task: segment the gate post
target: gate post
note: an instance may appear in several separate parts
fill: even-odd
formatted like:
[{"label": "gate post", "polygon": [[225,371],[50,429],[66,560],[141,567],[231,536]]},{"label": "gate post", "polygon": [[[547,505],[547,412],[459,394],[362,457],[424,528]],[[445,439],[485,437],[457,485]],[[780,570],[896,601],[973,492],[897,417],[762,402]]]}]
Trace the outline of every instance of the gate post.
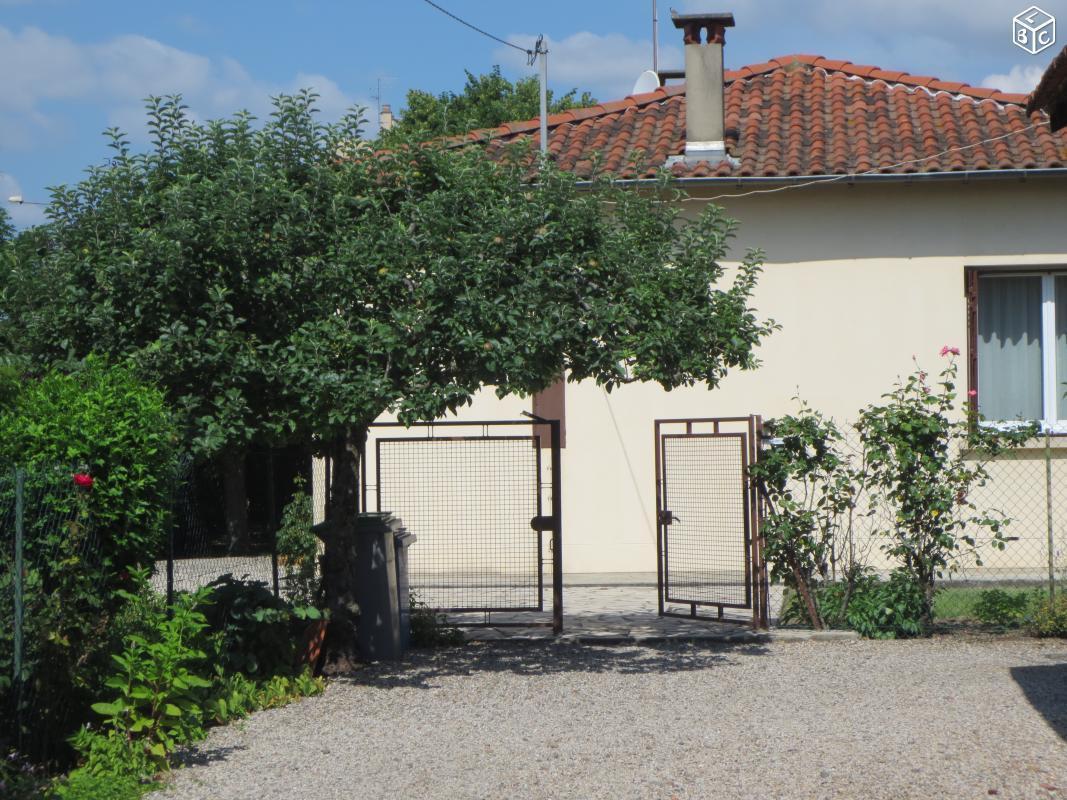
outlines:
[{"label": "gate post", "polygon": [[[755,592],[757,599],[758,610],[757,627],[765,630],[769,628],[769,589],[768,576],[764,560],[762,526],[764,505],[755,486],[750,484],[754,513],[752,519],[753,557]],[[758,461],[762,452],[763,430],[762,415],[752,415],[753,443],[753,464]]]},{"label": "gate post", "polygon": [[562,488],[561,469],[561,421],[557,419],[549,420],[551,435],[552,502],[552,549],[553,553],[552,568],[553,579],[552,622],[554,636],[563,632],[563,604],[562,535],[562,509],[561,492]]}]

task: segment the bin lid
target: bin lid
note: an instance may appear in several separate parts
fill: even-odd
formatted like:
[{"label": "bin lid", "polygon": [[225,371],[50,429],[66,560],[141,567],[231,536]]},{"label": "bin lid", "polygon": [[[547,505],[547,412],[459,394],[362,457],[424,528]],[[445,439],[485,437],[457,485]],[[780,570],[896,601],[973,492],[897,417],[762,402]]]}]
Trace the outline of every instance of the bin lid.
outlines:
[{"label": "bin lid", "polygon": [[362,513],[357,515],[355,528],[357,534],[370,533],[383,533],[389,531],[395,533],[404,530],[402,521],[390,512],[377,512],[373,513]]}]

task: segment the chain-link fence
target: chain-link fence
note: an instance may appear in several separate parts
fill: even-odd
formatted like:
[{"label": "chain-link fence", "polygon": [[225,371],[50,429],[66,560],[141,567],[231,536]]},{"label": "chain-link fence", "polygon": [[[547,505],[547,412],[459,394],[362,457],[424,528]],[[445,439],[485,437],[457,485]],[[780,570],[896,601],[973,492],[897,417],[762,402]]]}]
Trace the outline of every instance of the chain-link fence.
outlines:
[{"label": "chain-link fence", "polygon": [[276,507],[268,508],[262,515],[250,516],[247,534],[238,541],[228,532],[222,500],[224,489],[221,477],[212,465],[197,465],[189,461],[179,469],[175,487],[172,523],[164,549],[159,555],[152,577],[152,587],[172,601],[175,592],[190,591],[209,584],[225,574],[235,578],[263,582],[277,594],[279,590],[278,566],[274,543],[278,514]]},{"label": "chain-link fence", "polygon": [[[990,478],[982,485],[975,485],[966,499],[979,515],[989,511],[1010,520],[1003,532],[1006,542],[1003,551],[992,544],[987,530],[969,530],[979,543],[975,549],[964,548],[939,580],[940,589],[935,604],[935,615],[942,619],[972,619],[975,604],[987,589],[1001,589],[1015,596],[1026,594],[1042,595],[1057,590],[1067,565],[1061,551],[1067,543],[1067,449],[1056,437],[1047,437],[987,460],[976,454],[964,456],[970,461],[982,460]],[[861,494],[844,533],[859,562],[885,575],[898,564],[883,551],[889,540],[882,532],[892,529],[895,522],[887,508],[878,508],[872,512],[870,498]],[[841,449],[857,468],[862,464],[863,451],[857,431],[844,425]]]}]

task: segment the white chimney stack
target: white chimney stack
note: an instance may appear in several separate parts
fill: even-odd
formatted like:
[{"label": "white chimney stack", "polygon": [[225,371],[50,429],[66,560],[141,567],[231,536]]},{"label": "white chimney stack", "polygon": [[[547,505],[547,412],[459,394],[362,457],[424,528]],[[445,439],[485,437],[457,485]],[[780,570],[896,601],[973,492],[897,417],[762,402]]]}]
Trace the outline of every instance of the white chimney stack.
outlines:
[{"label": "white chimney stack", "polygon": [[729,159],[725,144],[724,82],[723,49],[725,41],[725,28],[735,25],[732,13],[678,14],[671,12],[675,27],[684,31],[686,98],[686,145],[684,163],[704,161],[715,163]]},{"label": "white chimney stack", "polygon": [[382,104],[379,113],[379,126],[381,130],[389,130],[393,128],[394,122],[394,118],[389,104]]}]

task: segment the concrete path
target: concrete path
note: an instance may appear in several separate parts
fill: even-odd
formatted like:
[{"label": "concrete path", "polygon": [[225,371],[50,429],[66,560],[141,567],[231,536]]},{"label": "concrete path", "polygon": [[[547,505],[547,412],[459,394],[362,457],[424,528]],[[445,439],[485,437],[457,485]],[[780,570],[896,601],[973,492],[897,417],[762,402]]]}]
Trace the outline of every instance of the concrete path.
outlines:
[{"label": "concrete path", "polygon": [[[766,635],[751,629],[751,612],[746,610],[727,610],[726,621],[715,621],[716,610],[702,608],[697,612],[712,618],[695,620],[672,616],[658,616],[656,573],[594,573],[564,575],[564,640],[591,643],[649,643],[675,640],[698,641],[749,641],[766,639]],[[550,604],[550,592],[546,587],[546,612],[540,613],[453,614],[448,618],[460,625],[479,626],[464,628],[468,641],[532,641],[552,638]],[[772,586],[770,607],[773,626],[780,610],[781,588]],[[668,605],[666,611],[689,616],[690,606]],[[810,638],[810,632],[779,631],[776,636]],[[853,638],[853,634],[833,632],[821,638]]]}]

